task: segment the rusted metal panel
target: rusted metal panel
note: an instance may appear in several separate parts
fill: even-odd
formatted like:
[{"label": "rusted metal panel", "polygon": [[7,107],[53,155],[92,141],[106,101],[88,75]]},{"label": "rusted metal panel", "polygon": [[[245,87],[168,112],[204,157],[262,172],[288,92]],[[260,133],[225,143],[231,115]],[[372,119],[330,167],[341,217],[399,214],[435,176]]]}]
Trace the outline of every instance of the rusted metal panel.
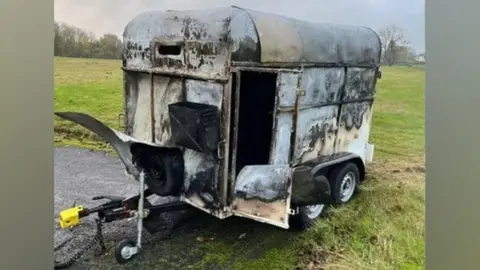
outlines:
[{"label": "rusted metal panel", "polygon": [[348,68],[346,75],[346,79],[343,100],[343,102],[348,102],[353,100],[372,99],[375,93],[376,73],[376,69],[372,68]]},{"label": "rusted metal panel", "polygon": [[[282,96],[289,97],[290,103],[284,102],[284,106],[292,111],[297,110],[295,147],[293,157],[293,164],[303,163],[321,156],[326,156],[345,151],[350,151],[357,154],[363,158],[365,151],[365,146],[368,141],[370,126],[369,119],[371,112],[370,105],[374,96],[375,69],[349,68],[310,68],[304,70],[302,77],[302,89],[305,94],[299,97],[298,108],[294,108],[292,103],[293,91]],[[359,124],[356,129],[352,127],[353,118]],[[348,124],[348,130],[344,127]]]},{"label": "rusted metal panel", "polygon": [[[226,68],[229,57],[229,43],[231,12],[231,8],[221,8],[208,10],[190,11],[171,11],[167,12],[157,11],[147,12],[139,15],[129,22],[124,31],[123,37],[124,41],[124,54],[125,62],[124,67],[128,69],[155,71],[186,71],[190,74],[206,77],[216,77],[226,74]],[[167,46],[180,46],[180,52],[167,54],[161,50]]]},{"label": "rusted metal panel", "polygon": [[128,134],[137,139],[143,141],[152,141],[152,137],[155,136],[154,143],[165,146],[171,146],[171,136],[168,109],[164,104],[173,103],[182,100],[182,87],[180,79],[175,78],[149,74],[137,74],[127,90],[128,93],[126,103],[127,126]]},{"label": "rusted metal panel", "polygon": [[266,13],[247,11],[253,19],[260,38],[261,50],[261,62],[301,62],[303,51],[302,39],[294,24],[291,23],[289,19],[282,16]]},{"label": "rusted metal panel", "polygon": [[286,108],[295,106],[297,95],[297,86],[299,74],[290,72],[283,72],[279,73],[277,81],[278,101],[278,106],[281,110],[281,108]]},{"label": "rusted metal panel", "polygon": [[[301,73],[284,71],[278,73],[277,82],[277,99],[275,105],[276,109],[275,114],[275,123],[273,133],[273,142],[270,155],[270,164],[289,164],[293,145],[292,144],[296,131],[294,128],[296,120],[296,112],[292,109],[297,103],[298,86]],[[290,108],[291,110],[284,111],[285,108]]]},{"label": "rusted metal panel", "polygon": [[175,77],[180,78],[185,78],[198,80],[205,81],[211,81],[220,82],[224,83],[228,81],[228,78],[224,76],[208,76],[191,74],[188,70],[170,70],[148,69],[144,69],[128,68],[122,67],[122,70],[126,72],[135,73],[154,74],[158,75]]},{"label": "rusted metal panel", "polygon": [[367,102],[355,103],[350,103],[342,105],[342,107],[339,118],[339,124],[335,146],[335,152],[347,152],[354,153],[361,157],[363,161],[365,158],[366,149],[370,132],[372,111],[372,101],[365,101]]},{"label": "rusted metal panel", "polygon": [[235,187],[235,198],[232,207],[235,215],[249,218],[281,227],[285,228],[289,227],[288,222],[291,192],[291,170],[289,165],[256,165],[252,166],[247,166],[242,169],[238,175]]},{"label": "rusted metal panel", "polygon": [[[182,80],[179,78],[155,75],[153,78],[153,99],[154,109],[151,108],[152,100],[150,93],[150,75],[144,74],[138,74],[138,84],[132,86],[127,104],[128,115],[129,123],[131,123],[133,137],[147,141],[151,140],[152,132],[152,127],[151,114],[153,111],[154,119],[155,143],[160,145],[171,146],[171,134],[168,107],[166,104],[170,104],[184,100]],[[194,80],[185,80],[185,86],[186,100],[193,102],[203,103],[216,106],[220,109],[222,100],[223,90],[223,86],[220,84]]]},{"label": "rusted metal panel", "polygon": [[292,113],[278,112],[276,116],[276,121],[274,133],[274,138],[273,145],[270,156],[270,164],[280,165],[289,164],[290,159],[289,157],[290,155],[292,126],[293,124]]},{"label": "rusted metal panel", "polygon": [[199,208],[209,209],[215,209],[218,203],[218,191],[214,188],[213,181],[215,180],[217,163],[210,157],[202,153],[189,149],[185,149],[184,152],[185,169],[184,186],[184,197]]},{"label": "rusted metal panel", "polygon": [[379,64],[381,48],[379,38],[375,32],[365,27],[310,23],[278,15],[249,10],[237,7],[186,11],[151,11],[139,15],[129,22],[124,31],[124,69],[142,72],[166,72],[183,76],[193,76],[212,79],[228,79],[227,73],[231,62],[266,64],[294,64],[298,67],[303,64],[318,64],[348,66],[375,66]]},{"label": "rusted metal panel", "polygon": [[338,109],[338,103],[341,98],[341,93],[343,88],[345,75],[344,68],[308,68],[303,71],[301,88],[304,94],[299,97],[297,112],[295,147],[293,155],[293,164],[298,164],[315,158],[320,155],[328,155],[334,153],[334,145],[336,137]]},{"label": "rusted metal panel", "polygon": [[276,74],[285,72],[290,73],[302,73],[302,71],[300,67],[292,68],[280,68],[278,67],[270,68],[263,66],[232,66],[230,69],[231,72],[247,71],[263,73],[274,73]]},{"label": "rusted metal panel", "polygon": [[337,126],[338,106],[333,105],[317,108],[313,108],[302,110],[298,115],[296,128],[297,132],[294,156],[294,164],[301,163],[315,158],[320,155],[329,155],[334,153],[334,145]]},{"label": "rusted metal panel", "polygon": [[260,46],[259,37],[254,23],[251,19],[248,13],[242,9],[238,7],[232,7],[232,19],[230,23],[231,33],[231,60],[234,61],[260,62]]},{"label": "rusted metal panel", "polygon": [[381,52],[381,44],[378,35],[371,29],[363,27],[329,24],[311,23],[287,17],[244,9],[253,20],[260,38],[261,50],[261,63],[327,63],[346,65],[370,65],[375,66],[379,64]]},{"label": "rusted metal panel", "polygon": [[241,72],[235,72],[235,85],[232,85],[232,91],[234,88],[234,98],[235,102],[233,105],[233,109],[232,114],[233,112],[232,122],[230,123],[233,127],[231,137],[232,141],[231,150],[232,150],[230,154],[231,160],[229,183],[229,190],[228,194],[230,203],[234,197],[234,190],[237,172],[236,164],[237,158],[237,152],[238,144],[237,146],[239,128],[240,104],[240,98],[241,76]]},{"label": "rusted metal panel", "polygon": [[[220,211],[219,177],[219,160],[213,157],[191,150],[186,149],[184,153],[185,166],[186,170],[185,175],[185,192],[184,197],[190,203],[214,215],[220,215]],[[223,101],[223,85],[218,83],[186,79],[185,82],[185,96],[187,101],[206,104],[215,106],[221,109]]]},{"label": "rusted metal panel", "polygon": [[337,137],[335,145],[335,152],[349,152],[357,154],[364,160],[369,136],[370,132],[373,100],[375,93],[376,74],[375,69],[351,68],[347,71],[343,97],[341,110],[339,115]]},{"label": "rusted metal panel", "polygon": [[222,107],[223,97],[223,86],[222,84],[203,81],[191,80],[185,80],[186,94],[186,100],[191,102],[202,103],[215,106],[219,108],[219,111]]},{"label": "rusted metal panel", "polygon": [[[211,82],[187,79],[183,80],[175,77],[155,75],[151,78],[151,74],[138,74],[136,79],[131,85],[127,108],[132,130],[132,137],[141,141],[151,142],[152,132],[152,120],[151,115],[153,111],[154,132],[156,136],[155,144],[161,146],[173,146],[172,141],[168,108],[166,105],[185,100],[187,101],[212,105],[221,109],[223,100],[223,84]],[[185,170],[184,199],[195,206],[218,216],[219,212],[218,206],[219,202],[218,189],[218,171],[219,161],[213,157],[192,150],[184,149]],[[150,93],[153,79],[153,97]]]},{"label": "rusted metal panel", "polygon": [[[232,117],[235,117],[235,101],[236,96],[233,90],[236,83],[235,78],[236,74],[231,72],[228,83],[223,87],[223,102],[222,119],[223,127],[221,130],[221,137],[225,139],[220,142],[219,151],[217,156],[221,157],[220,164],[220,176],[218,180],[219,182],[219,194],[221,207],[227,207],[231,198],[229,198],[229,191],[230,185],[229,181],[234,181],[230,180],[231,160],[231,144],[232,142],[231,137],[235,135],[231,134],[234,133],[232,129],[235,121],[232,121]],[[224,152],[223,156],[220,152]]]},{"label": "rusted metal panel", "polygon": [[172,146],[172,134],[170,128],[170,121],[168,107],[166,104],[172,104],[183,100],[182,87],[182,80],[178,78],[173,77],[159,76],[153,76],[153,99],[152,101],[154,105],[153,113],[154,117],[154,127],[155,143],[166,146]]},{"label": "rusted metal panel", "polygon": [[300,96],[299,105],[300,109],[335,103],[340,101],[341,97],[341,92],[345,79],[345,68],[306,68],[302,75],[302,88],[306,95]]},{"label": "rusted metal panel", "polygon": [[[151,102],[151,92],[150,75],[142,75],[138,77],[137,85],[137,89],[132,89],[132,102],[129,102],[131,105],[130,109],[134,115],[132,125],[132,137],[133,137],[141,141],[152,141],[152,128],[151,109],[152,111]],[[136,99],[134,99],[134,95],[135,97],[134,91],[136,91]]]},{"label": "rusted metal panel", "polygon": [[124,103],[125,123],[126,127],[125,128],[126,134],[133,136],[133,124],[135,116],[135,112],[138,98],[138,74],[136,73],[124,72]]}]

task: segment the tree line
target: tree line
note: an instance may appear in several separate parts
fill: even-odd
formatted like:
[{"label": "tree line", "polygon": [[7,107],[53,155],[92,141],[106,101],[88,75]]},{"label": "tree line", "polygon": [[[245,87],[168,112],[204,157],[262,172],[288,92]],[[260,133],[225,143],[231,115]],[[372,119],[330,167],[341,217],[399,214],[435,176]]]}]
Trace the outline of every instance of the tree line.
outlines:
[{"label": "tree line", "polygon": [[397,64],[408,64],[406,65],[425,64],[425,54],[417,54],[409,45],[409,41],[405,39],[403,31],[401,28],[395,25],[389,25],[379,30],[378,32],[382,45],[382,63],[391,66]]},{"label": "tree line", "polygon": [[[54,41],[54,55],[66,57],[89,58],[116,59],[122,59],[123,45],[119,37],[113,34],[106,34],[97,38],[92,32],[61,22],[55,22],[54,27],[55,36]],[[422,64],[425,60],[425,56],[419,57],[409,45],[409,42],[405,39],[404,34],[402,29],[395,25],[390,25],[383,28],[378,31],[382,44],[382,62],[387,65],[404,64]]]},{"label": "tree line", "polygon": [[122,59],[123,45],[119,37],[113,34],[105,34],[97,38],[92,32],[61,22],[54,22],[54,55],[57,56],[67,57],[86,58],[117,59]]}]

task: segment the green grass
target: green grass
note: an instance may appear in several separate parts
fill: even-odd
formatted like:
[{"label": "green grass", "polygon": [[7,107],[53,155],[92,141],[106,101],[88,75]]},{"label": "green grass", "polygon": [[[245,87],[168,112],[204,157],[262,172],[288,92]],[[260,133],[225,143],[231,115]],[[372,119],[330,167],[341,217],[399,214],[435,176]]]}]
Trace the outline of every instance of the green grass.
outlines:
[{"label": "green grass", "polygon": [[[368,168],[368,181],[364,184],[358,197],[348,205],[329,210],[329,216],[319,220],[311,230],[293,237],[281,230],[271,230],[254,244],[266,251],[252,257],[249,242],[226,237],[197,244],[206,254],[193,268],[203,268],[208,264],[231,265],[235,269],[328,269],[424,269],[424,198],[424,69],[409,67],[382,67],[383,78],[378,82],[371,136],[371,140],[375,145],[375,160]],[[117,115],[123,111],[123,94],[120,61],[55,58],[55,111],[79,111],[88,113],[114,128],[118,128]],[[107,146],[82,128],[55,118],[55,144],[80,146],[94,149],[109,150]]]},{"label": "green grass", "polygon": [[[122,74],[119,61],[111,60],[85,59],[67,58],[55,58],[55,73],[54,111],[74,111],[87,113],[93,116],[114,128],[119,128],[118,116],[123,110],[123,83]],[[81,146],[93,149],[106,150],[111,150],[107,145],[82,127],[56,117],[54,124],[56,145],[70,145]]]}]

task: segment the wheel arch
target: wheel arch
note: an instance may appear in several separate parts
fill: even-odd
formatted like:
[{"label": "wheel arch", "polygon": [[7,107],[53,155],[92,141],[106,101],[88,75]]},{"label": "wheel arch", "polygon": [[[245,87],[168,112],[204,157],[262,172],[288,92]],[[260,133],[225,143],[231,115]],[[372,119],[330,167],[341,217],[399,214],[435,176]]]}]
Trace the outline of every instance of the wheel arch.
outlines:
[{"label": "wheel arch", "polygon": [[359,155],[353,153],[345,152],[341,152],[343,153],[338,153],[326,156],[322,156],[321,158],[314,160],[308,162],[316,164],[311,171],[313,175],[323,174],[328,175],[333,169],[342,164],[349,162],[351,162],[355,164],[359,170],[360,176],[360,182],[363,182],[365,178],[366,172],[365,164],[363,160]]},{"label": "wheel arch", "polygon": [[366,179],[365,178],[366,170],[365,165],[363,161],[360,157],[356,157],[346,161],[344,162],[351,162],[355,164],[359,170],[360,176],[359,174],[360,178],[359,181],[362,182]]},{"label": "wheel arch", "polygon": [[[142,143],[132,143],[130,149],[132,156],[132,161],[139,169],[143,170],[147,173],[146,182],[146,186],[155,194],[159,196],[179,196],[182,190],[184,182],[185,163],[181,149],[173,147],[157,147]],[[160,182],[165,182],[160,184],[157,177],[156,179],[152,174],[152,172],[161,172],[162,177]]]}]

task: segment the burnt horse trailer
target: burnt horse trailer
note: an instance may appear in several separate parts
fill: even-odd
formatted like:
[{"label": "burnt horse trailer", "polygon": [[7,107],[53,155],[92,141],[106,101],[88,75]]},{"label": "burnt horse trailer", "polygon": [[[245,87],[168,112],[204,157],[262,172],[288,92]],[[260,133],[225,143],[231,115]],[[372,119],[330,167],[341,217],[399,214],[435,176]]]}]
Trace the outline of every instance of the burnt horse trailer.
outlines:
[{"label": "burnt horse trailer", "polygon": [[[74,226],[81,217],[96,212],[106,221],[132,217],[138,220],[139,236],[136,242],[125,239],[118,244],[116,255],[119,262],[126,262],[141,249],[141,229],[154,230],[156,216],[161,212],[182,209],[184,205],[193,206],[221,219],[233,216],[241,216],[287,229],[292,225],[306,229],[322,212],[324,205],[349,202],[365,176],[365,163],[373,158],[373,145],[368,142],[371,124],[376,81],[380,76],[379,67],[381,47],[378,35],[369,28],[312,23],[237,7],[193,11],[154,11],[141,14],[129,22],[124,31],[124,52],[123,61],[125,105],[125,133],[114,130],[85,114],[72,112],[56,112],[57,116],[78,123],[108,141],[118,153],[129,174],[140,183],[140,195],[130,198],[113,200],[92,210],[79,207],[61,212],[62,227]],[[152,206],[145,198],[151,195],[180,197],[179,202]]]}]

